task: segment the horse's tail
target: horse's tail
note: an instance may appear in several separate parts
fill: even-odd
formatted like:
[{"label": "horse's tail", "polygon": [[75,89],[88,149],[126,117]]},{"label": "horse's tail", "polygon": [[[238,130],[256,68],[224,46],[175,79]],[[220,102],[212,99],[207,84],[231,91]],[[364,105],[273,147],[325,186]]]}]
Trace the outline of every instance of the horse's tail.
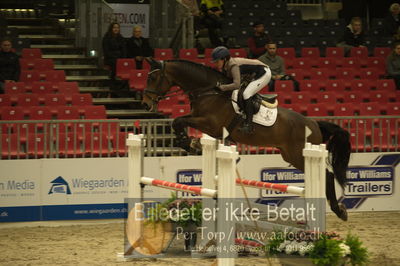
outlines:
[{"label": "horse's tail", "polygon": [[324,121],[317,121],[323,138],[323,142],[327,142],[327,148],[330,154],[329,157],[329,163],[332,167],[334,175],[341,186],[344,187],[346,180],[346,172],[348,165],[351,151],[350,136],[348,132],[336,124]]}]

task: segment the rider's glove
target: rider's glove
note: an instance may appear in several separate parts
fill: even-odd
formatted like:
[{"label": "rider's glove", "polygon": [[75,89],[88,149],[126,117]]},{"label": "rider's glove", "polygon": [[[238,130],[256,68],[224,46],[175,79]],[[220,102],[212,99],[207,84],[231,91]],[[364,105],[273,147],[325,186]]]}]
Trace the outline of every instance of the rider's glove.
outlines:
[{"label": "rider's glove", "polygon": [[223,85],[222,83],[218,81],[215,86],[216,87],[220,89],[220,86]]}]

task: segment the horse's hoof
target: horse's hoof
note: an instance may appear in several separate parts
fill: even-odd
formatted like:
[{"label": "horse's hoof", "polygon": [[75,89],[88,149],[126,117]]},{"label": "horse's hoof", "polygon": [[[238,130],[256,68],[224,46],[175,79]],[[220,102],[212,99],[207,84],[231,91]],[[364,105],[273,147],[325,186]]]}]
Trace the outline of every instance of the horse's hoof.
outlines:
[{"label": "horse's hoof", "polygon": [[348,219],[347,209],[346,209],[345,205],[341,203],[340,205],[339,203],[339,208],[340,214],[339,218],[343,220],[343,221],[347,221]]},{"label": "horse's hoof", "polygon": [[191,151],[191,153],[196,154],[196,155],[201,154],[202,150],[202,147],[199,139],[197,138],[192,138],[191,141],[190,145]]}]

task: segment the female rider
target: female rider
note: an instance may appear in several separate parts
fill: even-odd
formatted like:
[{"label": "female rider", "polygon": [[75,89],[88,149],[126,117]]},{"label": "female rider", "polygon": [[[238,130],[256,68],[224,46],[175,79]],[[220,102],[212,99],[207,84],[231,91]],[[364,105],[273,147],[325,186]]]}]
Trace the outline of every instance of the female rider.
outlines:
[{"label": "female rider", "polygon": [[215,63],[217,68],[234,81],[230,84],[223,84],[217,83],[216,87],[217,87],[223,91],[232,91],[240,88],[241,82],[241,76],[245,74],[254,74],[255,76],[253,81],[249,83],[245,90],[243,90],[244,110],[246,115],[246,119],[241,129],[245,133],[250,134],[253,130],[252,122],[253,110],[253,105],[250,98],[254,95],[269,83],[271,78],[271,72],[268,66],[258,60],[254,59],[241,58],[237,57],[231,57],[229,50],[223,46],[219,46],[214,49],[212,53],[212,59]]}]

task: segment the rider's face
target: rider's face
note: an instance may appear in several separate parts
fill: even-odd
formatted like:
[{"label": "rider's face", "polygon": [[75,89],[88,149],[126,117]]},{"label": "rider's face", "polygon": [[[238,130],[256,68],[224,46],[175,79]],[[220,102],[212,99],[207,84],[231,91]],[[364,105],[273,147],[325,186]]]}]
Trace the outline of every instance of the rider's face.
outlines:
[{"label": "rider's face", "polygon": [[222,59],[218,60],[215,62],[215,65],[218,70],[222,70],[224,64],[224,60]]}]

